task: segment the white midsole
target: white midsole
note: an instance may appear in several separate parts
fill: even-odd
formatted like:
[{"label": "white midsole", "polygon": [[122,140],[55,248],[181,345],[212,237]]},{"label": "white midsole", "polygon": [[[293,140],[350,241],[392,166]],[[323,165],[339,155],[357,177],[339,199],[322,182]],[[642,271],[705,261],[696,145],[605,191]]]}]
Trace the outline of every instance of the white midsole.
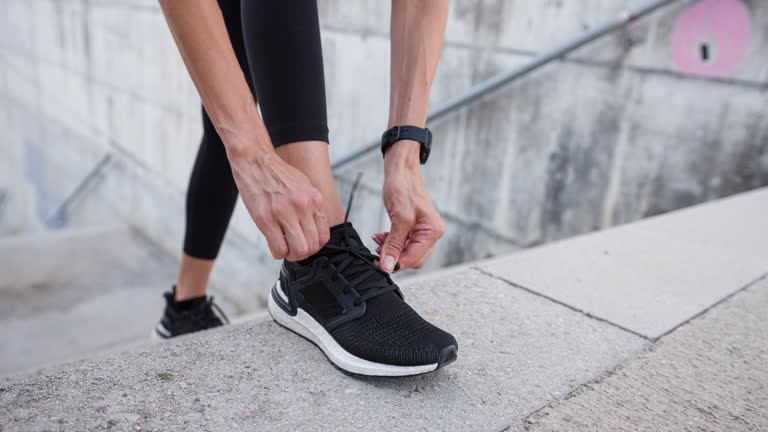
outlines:
[{"label": "white midsole", "polygon": [[[346,371],[361,375],[380,376],[403,376],[414,375],[433,371],[437,369],[438,363],[419,366],[402,366],[390,365],[372,362],[355,356],[343,349],[323,327],[301,308],[297,308],[297,316],[292,316],[285,312],[276,302],[270,292],[268,305],[269,311],[275,321],[287,328],[308,339],[317,345],[335,365]],[[286,300],[281,288],[278,281],[276,290],[282,298]]]}]

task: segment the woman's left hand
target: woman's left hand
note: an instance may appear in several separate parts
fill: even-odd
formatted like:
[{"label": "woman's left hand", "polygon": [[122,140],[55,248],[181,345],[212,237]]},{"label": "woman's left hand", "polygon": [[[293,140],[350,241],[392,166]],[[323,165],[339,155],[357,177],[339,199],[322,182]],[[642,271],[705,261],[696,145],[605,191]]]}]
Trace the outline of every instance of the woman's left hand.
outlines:
[{"label": "woman's left hand", "polygon": [[381,246],[376,250],[381,256],[380,265],[384,271],[393,272],[395,264],[399,262],[401,268],[421,268],[429,258],[437,241],[442,237],[445,231],[445,226],[439,214],[432,204],[421,177],[418,157],[419,143],[413,141],[403,140],[391,146],[385,157],[385,178],[383,190],[385,207],[391,220],[390,232],[376,234],[373,239]]}]

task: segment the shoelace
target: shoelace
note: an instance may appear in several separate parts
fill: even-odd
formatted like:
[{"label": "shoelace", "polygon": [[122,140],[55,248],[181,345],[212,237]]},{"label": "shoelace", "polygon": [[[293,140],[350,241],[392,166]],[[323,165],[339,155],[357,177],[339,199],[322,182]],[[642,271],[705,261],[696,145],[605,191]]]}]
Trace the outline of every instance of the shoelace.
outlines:
[{"label": "shoelace", "polygon": [[397,290],[397,286],[392,282],[388,274],[375,265],[374,261],[378,259],[377,255],[372,254],[363,246],[355,246],[348,243],[340,246],[330,245],[326,246],[320,253],[327,256],[330,261],[324,265],[333,264],[337,272],[332,278],[335,282],[338,278],[338,274],[345,275],[353,275],[347,282],[347,286],[342,290],[346,294],[350,294],[353,288],[359,296],[354,303],[356,307],[363,302],[388,292]]},{"label": "shoelace", "polygon": [[[349,231],[345,229],[344,238],[341,245],[327,245],[317,254],[326,256],[333,265],[338,273],[332,276],[332,280],[338,280],[338,274],[347,275],[352,275],[343,291],[346,294],[350,294],[353,288],[359,296],[354,303],[356,307],[363,302],[388,292],[398,290],[396,286],[387,273],[373,263],[380,258],[373,254],[364,245],[355,245],[349,235]],[[355,192],[363,175],[359,172],[351,189],[344,220],[346,224],[349,216]]]}]

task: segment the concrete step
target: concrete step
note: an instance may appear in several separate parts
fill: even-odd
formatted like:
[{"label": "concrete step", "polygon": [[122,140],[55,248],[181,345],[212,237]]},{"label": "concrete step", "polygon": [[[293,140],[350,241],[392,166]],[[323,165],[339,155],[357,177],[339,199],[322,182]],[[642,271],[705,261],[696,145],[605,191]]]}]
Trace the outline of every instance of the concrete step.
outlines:
[{"label": "concrete step", "polygon": [[481,268],[508,281],[650,338],[659,338],[735,291],[761,277],[768,271],[768,222],[768,187],[718,200],[600,232],[546,245],[507,257],[482,263]]},{"label": "concrete step", "polygon": [[156,346],[143,346],[121,354],[97,358],[6,385],[0,393],[0,421],[8,431],[55,428],[91,430],[111,426],[118,430],[319,430],[501,430],[516,417],[544,405],[550,399],[567,394],[578,383],[591,379],[644,348],[648,341],[468,268],[404,284],[405,297],[427,318],[457,335],[460,346],[459,361],[433,375],[402,379],[356,379],[339,373],[313,344],[270,321],[244,323],[184,337]]},{"label": "concrete step", "polygon": [[111,347],[146,338],[154,322],[160,315],[163,303],[160,293],[168,288],[175,275],[176,265],[174,260],[128,227],[101,227],[14,237],[0,241],[0,376],[17,372],[22,369],[57,363]]},{"label": "concrete step", "polygon": [[[636,382],[661,390],[669,388],[683,390],[665,394],[669,408],[687,404],[693,414],[697,409],[680,382],[699,382],[695,393],[713,393],[712,402],[732,397],[751,407],[764,398],[764,385],[757,383],[753,393],[738,392],[745,380],[720,379],[708,373],[688,375],[681,380],[675,369],[668,373],[643,372],[644,367],[665,367],[665,356],[645,355],[665,348],[680,358],[710,351],[712,358],[735,362],[741,351],[748,353],[758,379],[764,376],[764,352],[760,350],[764,328],[752,318],[765,308],[765,296],[750,297],[738,304],[751,306],[741,315],[727,312],[729,333],[716,331],[717,325],[692,330],[687,329],[729,304],[727,299],[768,274],[768,261],[753,256],[764,244],[764,218],[751,214],[764,208],[767,189],[672,214],[485,262],[471,264],[405,280],[401,285],[410,303],[428,319],[455,334],[459,342],[459,361],[434,374],[404,379],[360,379],[339,373],[313,344],[268,320],[251,321],[180,338],[161,345],[143,345],[118,353],[48,369],[34,376],[16,376],[0,386],[0,421],[4,432],[20,430],[266,430],[273,431],[382,430],[491,431],[525,429],[545,406],[557,416],[551,429],[557,430],[578,407],[560,409],[569,397],[587,392],[618,367],[649,359],[629,372],[637,376]],[[633,385],[611,384],[584,402],[598,419],[609,415],[613,402],[617,409],[635,406],[620,399],[636,397]],[[671,416],[668,430],[709,429],[706,416]],[[699,349],[674,348],[691,338],[702,342]],[[735,216],[741,225],[729,236],[725,231]],[[715,368],[691,358],[692,370]],[[713,250],[727,251],[728,259],[718,259]],[[639,404],[655,396],[649,391],[640,396]],[[608,297],[609,303],[598,303],[596,292]],[[717,267],[722,274],[714,279],[709,267]],[[720,230],[701,240],[701,231]]]},{"label": "concrete step", "polygon": [[564,400],[559,400],[531,415],[516,431],[544,432],[596,430],[601,431],[649,431],[694,430],[729,431],[768,431],[768,323],[765,312],[768,308],[768,280],[763,280],[749,287],[728,300],[711,312],[695,320],[662,340],[655,349],[646,353],[592,385],[585,386]]}]

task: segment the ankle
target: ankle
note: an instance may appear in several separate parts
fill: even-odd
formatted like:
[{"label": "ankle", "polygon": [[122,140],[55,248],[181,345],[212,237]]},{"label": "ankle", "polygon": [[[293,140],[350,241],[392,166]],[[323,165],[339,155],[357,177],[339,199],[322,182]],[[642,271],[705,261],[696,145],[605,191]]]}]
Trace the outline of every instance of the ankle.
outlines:
[{"label": "ankle", "polygon": [[207,297],[207,290],[205,286],[202,287],[198,286],[190,285],[179,282],[178,281],[174,288],[174,302],[178,303],[190,300]]},{"label": "ankle", "polygon": [[197,309],[207,301],[207,296],[204,295],[183,300],[174,300],[172,307],[175,310],[181,312],[193,309]]},{"label": "ankle", "polygon": [[179,272],[174,291],[174,300],[177,302],[199,297],[204,297],[207,291],[208,281],[214,264],[214,260],[208,260],[197,258],[190,256],[185,253],[182,257],[180,264]]}]

